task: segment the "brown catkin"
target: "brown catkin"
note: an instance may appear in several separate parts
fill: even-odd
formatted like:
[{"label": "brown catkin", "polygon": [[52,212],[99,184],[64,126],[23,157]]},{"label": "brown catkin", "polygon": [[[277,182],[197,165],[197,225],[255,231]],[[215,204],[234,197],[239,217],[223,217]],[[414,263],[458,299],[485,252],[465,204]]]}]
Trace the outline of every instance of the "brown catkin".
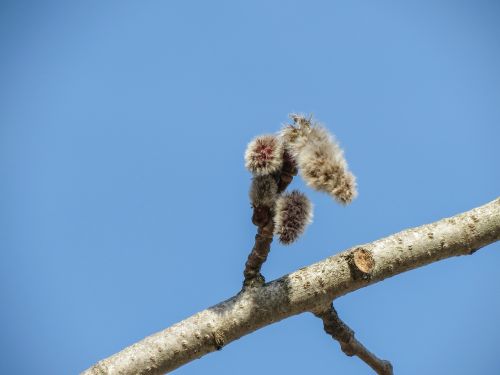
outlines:
[{"label": "brown catkin", "polygon": [[302,193],[296,190],[295,190],[290,193],[286,193],[279,197],[276,202],[274,219],[275,229],[274,233],[278,236],[281,243],[287,245],[292,243],[297,240],[300,235],[304,232],[307,226],[312,220],[312,205],[308,198]]},{"label": "brown catkin", "polygon": [[265,206],[273,209],[278,192],[278,185],[274,176],[270,175],[265,175],[263,176],[253,176],[252,182],[249,194],[251,202],[253,207],[260,207]]}]

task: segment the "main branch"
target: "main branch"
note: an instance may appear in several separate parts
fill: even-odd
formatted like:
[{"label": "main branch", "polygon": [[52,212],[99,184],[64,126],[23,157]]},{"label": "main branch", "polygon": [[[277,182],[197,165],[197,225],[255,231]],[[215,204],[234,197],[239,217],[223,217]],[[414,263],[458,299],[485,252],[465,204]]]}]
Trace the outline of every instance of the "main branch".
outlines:
[{"label": "main branch", "polygon": [[373,242],[352,248],[263,285],[245,289],[235,296],[188,318],[162,331],[148,337],[99,362],[81,374],[86,375],[121,374],[164,374],[208,353],[218,350],[233,341],[260,328],[294,315],[309,311],[314,312],[338,297],[396,275],[449,257],[472,254],[477,250],[500,239],[500,197],[492,202],[464,213],[416,228],[412,228]]}]

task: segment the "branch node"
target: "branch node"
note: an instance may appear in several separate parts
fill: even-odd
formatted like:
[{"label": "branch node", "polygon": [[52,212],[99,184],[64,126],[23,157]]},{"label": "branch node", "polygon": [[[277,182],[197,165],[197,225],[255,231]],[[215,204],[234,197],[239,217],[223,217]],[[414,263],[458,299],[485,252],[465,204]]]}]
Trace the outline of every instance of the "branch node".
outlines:
[{"label": "branch node", "polygon": [[221,350],[225,344],[225,339],[224,334],[220,331],[217,330],[212,333],[212,335],[216,350]]},{"label": "branch node", "polygon": [[243,284],[243,289],[254,288],[263,286],[265,283],[265,279],[263,275],[259,272],[259,273],[252,275],[246,274],[245,277]]},{"label": "branch node", "polygon": [[265,206],[256,206],[258,207],[254,207],[252,217],[252,222],[255,226],[259,227],[263,227],[268,224],[269,220],[271,220],[271,216],[272,217],[270,208]]}]

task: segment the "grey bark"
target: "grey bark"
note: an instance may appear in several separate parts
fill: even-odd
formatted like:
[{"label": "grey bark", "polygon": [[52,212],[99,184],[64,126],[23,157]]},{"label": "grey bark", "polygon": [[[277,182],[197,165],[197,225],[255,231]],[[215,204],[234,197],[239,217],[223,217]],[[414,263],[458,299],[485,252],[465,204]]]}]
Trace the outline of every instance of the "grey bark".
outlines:
[{"label": "grey bark", "polygon": [[482,247],[500,239],[500,197],[488,204],[437,222],[406,230],[368,244],[357,246],[260,286],[248,287],[233,297],[194,315],[162,331],[154,334],[101,361],[82,373],[84,375],[111,374],[162,374],[173,370],[208,353],[218,350],[233,341],[258,329],[291,316],[305,312],[318,312],[338,297],[406,271],[454,256],[471,254]]}]

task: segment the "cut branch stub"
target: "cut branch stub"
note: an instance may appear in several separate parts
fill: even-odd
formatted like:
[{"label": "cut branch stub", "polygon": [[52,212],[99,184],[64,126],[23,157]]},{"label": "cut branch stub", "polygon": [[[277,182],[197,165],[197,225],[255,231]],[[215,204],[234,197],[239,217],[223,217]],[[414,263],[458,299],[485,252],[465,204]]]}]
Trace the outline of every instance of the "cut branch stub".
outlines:
[{"label": "cut branch stub", "polygon": [[375,266],[375,261],[373,255],[371,251],[361,247],[358,247],[351,252],[347,256],[347,260],[351,273],[352,279],[357,280],[361,279],[364,280],[368,280]]},{"label": "cut branch stub", "polygon": [[371,252],[363,248],[359,248],[354,251],[353,255],[353,259],[354,263],[358,269],[362,272],[369,275],[372,271],[375,265],[374,259]]}]

